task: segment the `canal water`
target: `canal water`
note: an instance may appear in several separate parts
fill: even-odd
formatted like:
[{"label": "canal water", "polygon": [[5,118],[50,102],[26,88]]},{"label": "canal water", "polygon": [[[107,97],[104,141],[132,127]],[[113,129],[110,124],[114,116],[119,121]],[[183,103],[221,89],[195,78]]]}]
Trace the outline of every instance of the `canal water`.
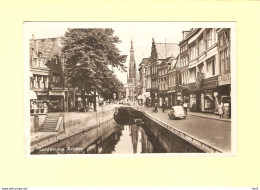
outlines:
[{"label": "canal water", "polygon": [[112,120],[93,129],[78,134],[54,144],[32,153],[35,154],[113,154],[128,153],[132,154],[141,153],[165,153],[166,151],[160,143],[159,144],[158,138],[154,137],[151,132],[147,131],[147,126],[140,124],[135,124],[132,119],[123,124],[119,124]]}]

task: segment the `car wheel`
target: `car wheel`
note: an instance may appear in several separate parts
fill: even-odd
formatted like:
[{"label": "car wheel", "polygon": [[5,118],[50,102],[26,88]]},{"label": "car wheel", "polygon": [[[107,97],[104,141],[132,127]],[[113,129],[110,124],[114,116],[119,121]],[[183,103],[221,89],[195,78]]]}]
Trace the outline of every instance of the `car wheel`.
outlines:
[{"label": "car wheel", "polygon": [[174,116],[173,114],[172,119],[175,120],[175,115]]},{"label": "car wheel", "polygon": [[184,119],[186,119],[185,115],[183,118]]}]

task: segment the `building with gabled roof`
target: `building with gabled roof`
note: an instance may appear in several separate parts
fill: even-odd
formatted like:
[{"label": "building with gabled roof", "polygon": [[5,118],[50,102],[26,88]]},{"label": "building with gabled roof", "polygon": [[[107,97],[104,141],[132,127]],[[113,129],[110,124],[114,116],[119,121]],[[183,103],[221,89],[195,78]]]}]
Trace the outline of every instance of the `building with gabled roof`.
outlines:
[{"label": "building with gabled roof", "polygon": [[145,75],[146,77],[146,67],[149,63],[150,59],[148,58],[143,58],[140,64],[139,65],[139,70],[138,68],[139,74],[139,85],[140,83],[138,98],[140,104],[143,104],[148,96],[146,92],[146,83],[147,83],[146,79]]},{"label": "building with gabled roof", "polygon": [[61,52],[62,47],[60,42],[61,38],[51,38],[35,39],[33,35],[32,38],[29,42],[30,50],[30,69],[31,73],[30,80],[30,87],[33,95],[31,99],[31,114],[46,114],[47,112],[60,111],[67,111],[73,109],[75,106],[75,96],[74,89],[70,87],[67,83],[65,79],[64,73],[64,69],[65,59]]},{"label": "building with gabled roof", "polygon": [[177,57],[179,53],[179,47],[177,43],[155,43],[154,38],[152,39],[151,56],[150,60],[151,62],[151,92],[150,90],[151,98],[151,103],[153,107],[155,104],[156,103],[160,103],[158,93],[159,93],[158,82],[158,66],[165,60],[171,57]]}]

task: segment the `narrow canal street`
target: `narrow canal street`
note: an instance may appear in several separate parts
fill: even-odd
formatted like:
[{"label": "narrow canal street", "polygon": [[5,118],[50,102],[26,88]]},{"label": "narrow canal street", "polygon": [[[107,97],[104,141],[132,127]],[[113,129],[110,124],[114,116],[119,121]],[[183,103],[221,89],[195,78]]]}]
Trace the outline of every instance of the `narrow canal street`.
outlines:
[{"label": "narrow canal street", "polygon": [[170,120],[168,116],[168,112],[167,110],[163,113],[160,109],[158,113],[151,112],[151,108],[144,107],[146,108],[144,108],[139,109],[144,111],[149,115],[184,132],[193,136],[213,146],[217,147],[225,152],[230,152],[231,150],[231,123],[229,122],[219,120],[210,118],[206,116],[204,117],[205,118],[192,115],[189,112],[186,118],[187,119],[182,119]]},{"label": "narrow canal street", "polygon": [[[113,120],[100,124],[95,127],[86,128],[84,131],[35,151],[31,154],[109,154],[126,153],[130,154],[141,153],[174,153],[203,152],[184,140],[161,127],[148,122],[135,123],[133,115],[129,115],[124,121],[125,122],[119,124]],[[134,106],[135,109],[142,110],[146,114],[170,126],[196,138],[197,139],[209,145],[217,148],[225,152],[230,152],[231,148],[231,126],[229,122],[195,116],[190,114],[184,119],[169,120],[168,115],[168,111],[162,112],[161,110],[157,113],[151,112],[151,108],[138,107]],[[122,108],[132,110],[136,117],[140,116],[140,112],[136,111],[130,107],[127,107]],[[119,105],[110,105],[113,106],[121,106]]]}]

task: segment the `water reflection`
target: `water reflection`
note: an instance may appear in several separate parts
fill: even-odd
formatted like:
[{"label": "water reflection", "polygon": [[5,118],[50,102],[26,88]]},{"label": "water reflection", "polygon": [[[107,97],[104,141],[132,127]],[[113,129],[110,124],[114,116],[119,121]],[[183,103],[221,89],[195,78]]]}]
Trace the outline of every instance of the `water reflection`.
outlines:
[{"label": "water reflection", "polygon": [[113,121],[111,121],[87,132],[81,133],[45,148],[33,153],[34,154],[107,154],[130,153],[161,153],[165,151],[156,138],[151,135],[147,130],[140,125],[136,125],[131,120],[124,124],[118,124]]}]

